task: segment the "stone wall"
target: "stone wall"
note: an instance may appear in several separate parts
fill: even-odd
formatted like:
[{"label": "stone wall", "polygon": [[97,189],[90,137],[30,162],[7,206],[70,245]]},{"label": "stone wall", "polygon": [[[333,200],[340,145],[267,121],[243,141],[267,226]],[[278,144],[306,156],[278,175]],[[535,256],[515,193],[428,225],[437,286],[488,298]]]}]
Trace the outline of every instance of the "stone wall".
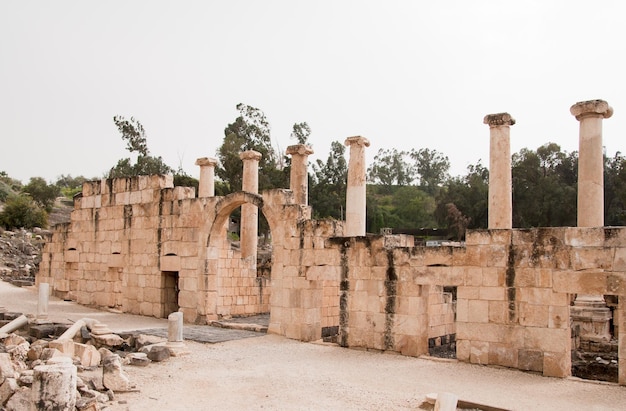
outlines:
[{"label": "stone wall", "polygon": [[[240,192],[224,197],[195,198],[192,189],[173,188],[171,177],[153,176],[85,183],[82,197],[76,198],[70,224],[57,226],[45,248],[37,281],[50,283],[55,295],[89,305],[108,307],[131,313],[161,317],[178,308],[188,323],[203,323],[222,317],[270,312],[269,332],[304,341],[319,340],[327,330],[338,330],[337,340],[341,346],[390,351],[413,356],[428,354],[429,339],[455,334],[457,359],[471,363],[502,366],[538,372],[548,376],[564,377],[571,374],[570,302],[575,294],[618,295],[616,317],[620,349],[620,384],[626,384],[626,352],[623,297],[626,293],[626,228],[558,228],[523,230],[501,229],[470,231],[464,247],[415,247],[410,236],[366,236],[344,237],[344,221],[310,219],[310,207],[295,203],[290,190],[272,190],[259,194]],[[270,224],[273,245],[271,279],[256,277],[256,260],[244,257],[226,241],[226,228],[230,213],[244,203],[256,205]],[[456,307],[443,292],[443,287],[456,287]]]}]

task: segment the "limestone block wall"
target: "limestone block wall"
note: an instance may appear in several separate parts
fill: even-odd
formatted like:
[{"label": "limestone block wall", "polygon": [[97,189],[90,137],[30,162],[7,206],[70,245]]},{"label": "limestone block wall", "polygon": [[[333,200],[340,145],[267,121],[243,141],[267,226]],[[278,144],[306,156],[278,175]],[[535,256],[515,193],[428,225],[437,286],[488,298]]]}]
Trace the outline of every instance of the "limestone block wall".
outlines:
[{"label": "limestone block wall", "polygon": [[295,209],[280,213],[288,223],[280,226],[278,230],[272,230],[273,236],[279,235],[283,238],[281,246],[274,245],[272,273],[271,317],[268,332],[274,333],[305,341],[313,341],[321,338],[322,327],[339,327],[339,299],[332,298],[338,295],[341,273],[341,255],[329,239],[343,234],[343,222],[334,220],[324,220],[320,221],[310,220],[310,208],[305,207],[305,219],[297,217],[302,214]]}]

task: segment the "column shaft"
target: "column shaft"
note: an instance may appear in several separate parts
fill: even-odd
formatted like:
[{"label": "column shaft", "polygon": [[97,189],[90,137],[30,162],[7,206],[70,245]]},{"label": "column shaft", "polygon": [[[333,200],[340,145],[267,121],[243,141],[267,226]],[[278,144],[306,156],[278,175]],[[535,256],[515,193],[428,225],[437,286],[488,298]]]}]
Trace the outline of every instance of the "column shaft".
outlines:
[{"label": "column shaft", "polygon": [[[251,204],[243,204],[241,207],[240,238],[242,258],[256,257],[258,244],[258,210],[256,206]],[[258,164],[262,154],[251,150],[240,153],[240,157],[243,161],[243,170],[242,191],[258,194]]]},{"label": "column shaft", "polygon": [[200,173],[198,193],[199,198],[209,197],[213,197],[215,195],[214,188],[214,172],[217,160],[213,158],[202,157],[204,158],[198,158],[195,163],[196,165],[200,166]]},{"label": "column shaft", "polygon": [[364,236],[366,233],[366,177],[365,148],[371,144],[365,137],[355,136],[346,139],[345,145],[350,147],[350,157],[348,167],[348,173],[346,199],[346,222],[344,236]]},{"label": "column shaft", "polygon": [[290,188],[294,195],[294,198],[297,204],[308,205],[308,173],[307,169],[308,161],[308,156],[314,152],[310,147],[303,144],[299,144],[287,147],[286,154],[291,155]]},{"label": "column shaft", "polygon": [[489,179],[488,229],[512,229],[512,188],[511,165],[510,142],[510,126],[515,124],[515,120],[507,113],[500,113],[485,116],[484,123],[489,125],[490,129],[490,156]]}]

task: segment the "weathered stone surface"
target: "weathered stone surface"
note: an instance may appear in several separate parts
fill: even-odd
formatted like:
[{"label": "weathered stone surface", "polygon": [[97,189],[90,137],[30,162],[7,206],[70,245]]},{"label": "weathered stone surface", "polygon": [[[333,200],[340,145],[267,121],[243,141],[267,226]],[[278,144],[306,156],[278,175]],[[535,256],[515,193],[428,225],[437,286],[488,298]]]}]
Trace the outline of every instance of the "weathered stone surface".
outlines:
[{"label": "weathered stone surface", "polygon": [[32,401],[38,409],[59,410],[71,410],[75,407],[76,401],[76,392],[77,370],[75,366],[66,362],[61,363],[37,366],[34,370],[34,379],[32,389]]},{"label": "weathered stone surface", "polygon": [[27,387],[20,387],[10,398],[6,403],[5,407],[6,411],[19,411],[30,410],[33,404],[31,396],[31,390]]},{"label": "weathered stone surface", "polygon": [[163,346],[153,346],[147,354],[147,357],[152,361],[156,362],[160,362],[166,360],[171,356],[170,351],[167,347]]},{"label": "weathered stone surface", "polygon": [[48,338],[55,335],[56,328],[54,324],[50,323],[49,324],[31,325],[29,328],[29,335],[37,339]]},{"label": "weathered stone surface", "polygon": [[105,388],[113,390],[115,392],[122,392],[131,391],[135,388],[130,382],[128,375],[123,371],[122,366],[121,359],[117,354],[113,354],[102,359],[103,371],[103,384]]},{"label": "weathered stone surface", "polygon": [[19,387],[16,378],[6,378],[3,383],[0,384],[0,407],[5,405],[14,393],[18,391]]},{"label": "weathered stone surface", "polygon": [[125,358],[128,362],[130,365],[137,366],[145,366],[150,365],[151,361],[146,353],[129,353]]},{"label": "weathered stone surface", "polygon": [[2,384],[6,378],[15,378],[15,370],[9,353],[0,353],[0,384]]},{"label": "weathered stone surface", "polygon": [[101,356],[99,351],[92,345],[76,343],[74,349],[75,355],[79,360],[81,365],[87,367],[91,367],[98,366],[101,361]]},{"label": "weathered stone surface", "polygon": [[95,345],[99,347],[118,347],[124,344],[125,341],[119,335],[115,334],[104,334],[100,335],[90,334],[93,340]]},{"label": "weathered stone surface", "polygon": [[160,337],[146,334],[139,334],[135,339],[135,347],[138,351],[139,350],[145,346],[161,343],[166,342],[167,338]]}]

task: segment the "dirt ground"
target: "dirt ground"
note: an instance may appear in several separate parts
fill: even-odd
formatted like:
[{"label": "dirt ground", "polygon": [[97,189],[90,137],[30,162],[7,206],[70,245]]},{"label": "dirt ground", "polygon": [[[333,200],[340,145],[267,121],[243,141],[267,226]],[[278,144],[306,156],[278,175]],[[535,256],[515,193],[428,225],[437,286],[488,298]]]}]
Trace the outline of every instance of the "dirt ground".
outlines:
[{"label": "dirt ground", "polygon": [[[124,367],[139,391],[117,394],[115,402],[105,409],[112,411],[176,410],[420,410],[428,392],[454,392],[462,399],[513,410],[626,410],[626,388],[614,384],[588,382],[576,379],[547,378],[514,370],[467,364],[449,360],[437,360],[347,349],[319,343],[304,343],[273,335],[260,336],[213,344],[185,342],[191,354],[143,367]],[[165,320],[97,311],[52,298],[49,311],[51,318],[77,319],[83,317],[96,318],[116,331],[167,326]],[[21,310],[26,313],[36,314],[36,293],[34,289],[22,289],[0,282],[0,305],[11,311]]]}]

